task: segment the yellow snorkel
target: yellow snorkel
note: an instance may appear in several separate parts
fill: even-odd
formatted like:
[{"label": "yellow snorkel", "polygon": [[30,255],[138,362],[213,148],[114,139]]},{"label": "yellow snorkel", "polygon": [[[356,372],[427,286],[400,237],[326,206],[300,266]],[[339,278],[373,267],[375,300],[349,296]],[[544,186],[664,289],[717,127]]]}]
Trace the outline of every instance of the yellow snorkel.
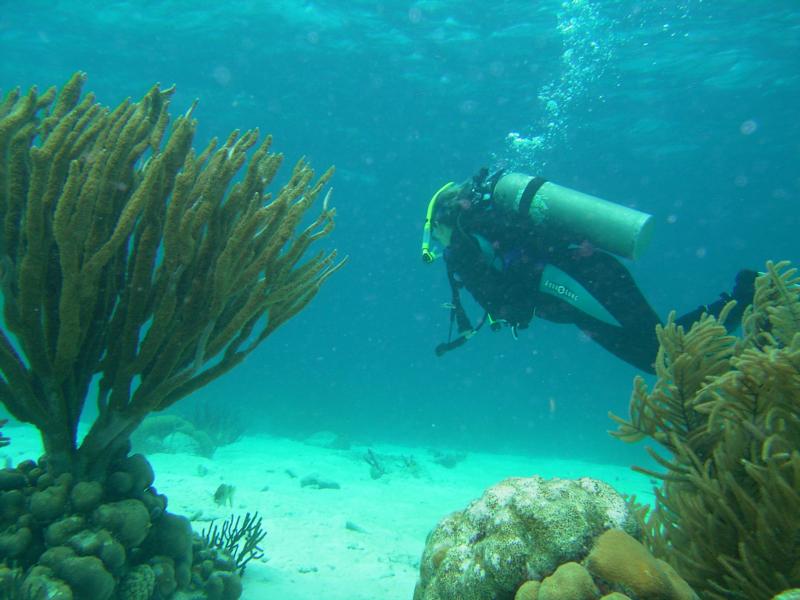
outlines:
[{"label": "yellow snorkel", "polygon": [[421,251],[423,262],[428,265],[438,257],[430,248],[432,221],[433,214],[436,202],[441,193],[454,184],[454,182],[448,182],[437,191],[432,197],[429,203],[423,228],[423,233]]}]

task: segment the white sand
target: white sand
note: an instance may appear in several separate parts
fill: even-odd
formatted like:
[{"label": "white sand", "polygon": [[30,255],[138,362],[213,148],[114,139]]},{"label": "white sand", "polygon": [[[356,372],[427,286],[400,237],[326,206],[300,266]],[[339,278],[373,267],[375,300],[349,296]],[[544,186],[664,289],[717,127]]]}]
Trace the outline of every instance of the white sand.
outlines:
[{"label": "white sand", "polygon": [[[283,600],[411,600],[418,573],[418,564],[428,532],[448,513],[463,508],[487,487],[507,477],[536,475],[569,478],[588,476],[604,480],[623,493],[635,493],[642,502],[652,499],[648,479],[620,466],[492,454],[470,454],[453,469],[432,462],[432,456],[425,448],[370,446],[380,456],[413,456],[421,466],[417,477],[402,468],[374,480],[363,457],[367,449],[333,450],[279,437],[247,437],[234,444],[219,449],[211,460],[187,454],[156,454],[148,457],[156,470],[156,488],[169,497],[169,511],[188,516],[202,514],[193,524],[199,532],[211,518],[223,520],[232,513],[259,512],[268,533],[263,543],[266,557],[249,563],[244,579],[244,600],[279,598]],[[12,445],[0,451],[14,462],[38,456],[41,451],[35,430],[7,426],[4,431],[12,438]],[[212,495],[221,482],[235,486],[233,509],[217,506]],[[315,489],[299,485],[302,478],[311,474],[340,483],[341,489]],[[364,530],[360,532],[346,528],[348,521]],[[202,476],[199,467],[208,471]]]}]

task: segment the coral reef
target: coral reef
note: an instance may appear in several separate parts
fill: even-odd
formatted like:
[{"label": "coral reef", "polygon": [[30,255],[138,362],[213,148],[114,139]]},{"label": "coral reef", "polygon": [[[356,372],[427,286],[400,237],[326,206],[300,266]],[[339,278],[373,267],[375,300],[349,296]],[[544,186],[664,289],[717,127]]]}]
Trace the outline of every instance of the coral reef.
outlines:
[{"label": "coral reef", "polygon": [[[239,516],[232,516],[225,520],[220,529],[212,520],[208,529],[201,532],[201,536],[209,550],[216,550],[221,551],[222,556],[229,557],[235,569],[241,576],[244,572],[247,564],[250,560],[263,558],[264,553],[259,544],[263,541],[267,534],[262,525],[262,519],[257,512],[252,514],[248,512],[243,518]],[[216,553],[205,559],[210,561],[209,569],[220,560]]]},{"label": "coral reef", "polygon": [[392,475],[407,476],[418,478],[422,476],[424,472],[424,466],[412,455],[381,453],[375,452],[371,448],[367,448],[366,452],[359,455],[369,467],[369,474],[372,480],[377,480],[383,477]]},{"label": "coral reef", "polygon": [[216,443],[206,431],[199,429],[192,423],[177,415],[171,414],[156,414],[148,416],[132,434],[131,441],[133,450],[147,455],[154,453],[183,453],[192,454],[208,458],[212,457],[217,447]]},{"label": "coral reef", "polygon": [[800,279],[788,263],[768,263],[764,274],[757,278],[753,305],[744,312],[741,338],[728,335],[723,324],[731,305],[716,319],[706,314],[687,331],[675,324],[674,315],[657,331],[660,344],[656,365],[657,381],[650,391],[641,377],[635,381],[628,420],[613,416],[620,428],[613,434],[628,443],[651,437],[669,454],[664,456],[649,448],[650,453],[667,471],[660,473],[638,469],[662,480],[653,511],[641,511],[646,543],[655,555],[670,563],[705,599],[768,599],[800,584],[800,376]]},{"label": "coral reef", "polygon": [[378,457],[373,451],[372,449],[368,449],[363,458],[370,468],[370,477],[373,479],[378,479],[387,473],[386,468]]},{"label": "coral reef", "polygon": [[586,598],[590,600],[596,598],[600,595],[599,590],[588,571],[576,562],[567,562],[560,565],[553,574],[543,579],[535,600],[577,600]]},{"label": "coral reef", "polygon": [[515,600],[698,600],[698,596],[667,564],[654,558],[640,543],[620,529],[609,529],[594,539],[590,553],[579,563],[570,560],[558,566],[553,573],[541,581],[529,580],[521,585],[514,596]]},{"label": "coral reef", "polygon": [[[191,407],[186,407],[182,412],[187,421],[193,425],[195,429],[201,431],[210,439],[214,449],[223,446],[235,443],[244,435],[250,415],[230,410],[227,404],[223,405],[214,402],[205,401],[192,403]],[[179,410],[183,407],[179,405]]]},{"label": "coral reef", "polygon": [[514,600],[537,600],[539,592],[542,583],[538,581],[526,581],[519,587],[514,596]]},{"label": "coral reef", "polygon": [[624,499],[604,482],[590,479],[569,480],[533,477],[507,479],[486,490],[481,498],[473,502],[465,509],[443,519],[428,537],[421,561],[420,575],[413,600],[482,600],[488,598],[511,598],[527,580],[540,581],[551,575],[564,563],[581,561],[586,557],[594,539],[607,529],[622,529],[637,534],[637,525]]},{"label": "coral reef", "polygon": [[432,462],[449,469],[452,469],[467,458],[467,453],[460,451],[447,452],[439,450],[431,450]]},{"label": "coral reef", "polygon": [[[235,367],[276,329],[306,306],[327,278],[341,266],[334,252],[304,258],[309,247],[332,230],[334,213],[325,197],[320,215],[304,228],[297,228],[331,176],[331,169],[316,180],[311,168],[301,160],[274,197],[266,191],[283,159],[271,151],[269,136],[258,146],[258,131],[233,132],[218,149],[216,139],[197,155],[191,147],[196,126],[192,109],[176,119],[168,134],[171,89],[152,88],[139,102],[126,101],[112,111],[96,103],[93,94],[81,95],[86,75],[77,72],[60,91],[13,90],[0,103],[0,283],[3,299],[3,326],[0,330],[0,401],[15,419],[33,424],[41,434],[46,456],[2,471],[0,485],[0,562],[21,570],[23,598],[169,598],[175,591],[193,586],[212,598],[232,600],[242,591],[236,572],[206,573],[205,580],[194,571],[192,535],[188,520],[166,513],[166,498],[154,491],[152,470],[143,457],[129,454],[131,434],[149,413],[163,410]],[[78,446],[77,429],[93,380],[97,380],[97,417]]]},{"label": "coral reef", "polygon": [[585,562],[587,571],[597,580],[604,589],[609,589],[626,594],[629,598],[656,599],[681,599],[690,600],[697,597],[687,583],[666,563],[657,559],[639,542],[621,530],[608,530],[597,538]]},{"label": "coral reef", "polygon": [[238,579],[236,562],[231,559],[214,561],[212,570],[206,564],[208,548],[192,531],[188,519],[167,512],[167,499],[153,487],[154,473],[143,456],[133,455],[112,464],[107,483],[78,481],[68,472],[53,478],[43,462],[25,461],[14,469],[3,469],[0,496],[0,558],[17,568],[0,567],[0,592],[13,586],[20,599],[47,597],[98,600],[111,598],[166,599],[178,588],[203,592],[218,579]]}]

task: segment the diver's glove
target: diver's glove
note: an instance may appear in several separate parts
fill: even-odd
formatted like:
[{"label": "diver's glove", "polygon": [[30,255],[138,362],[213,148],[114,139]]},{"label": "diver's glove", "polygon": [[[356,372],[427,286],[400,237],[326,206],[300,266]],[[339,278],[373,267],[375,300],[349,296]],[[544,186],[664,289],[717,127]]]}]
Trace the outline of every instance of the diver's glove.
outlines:
[{"label": "diver's glove", "polygon": [[461,335],[452,341],[446,343],[442,343],[436,346],[435,351],[436,356],[439,357],[443,356],[446,353],[459,347],[464,344],[468,340],[471,335]]}]

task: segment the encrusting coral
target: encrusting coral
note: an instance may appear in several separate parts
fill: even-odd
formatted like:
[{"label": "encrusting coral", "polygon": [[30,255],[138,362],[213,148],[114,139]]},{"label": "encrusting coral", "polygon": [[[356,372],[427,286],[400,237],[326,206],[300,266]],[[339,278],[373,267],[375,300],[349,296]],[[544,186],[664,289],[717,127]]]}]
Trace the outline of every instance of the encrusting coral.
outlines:
[{"label": "encrusting coral", "polygon": [[[332,169],[316,180],[312,169],[301,160],[274,197],[265,191],[277,173],[283,156],[270,152],[270,137],[258,144],[258,131],[233,132],[217,150],[215,140],[197,155],[191,147],[196,126],[191,109],[168,129],[171,89],[152,88],[139,102],[125,101],[113,111],[99,105],[92,94],[81,95],[86,75],[77,72],[60,91],[11,91],[0,103],[0,286],[3,298],[3,326],[0,330],[0,399],[13,418],[36,425],[41,434],[46,456],[2,471],[0,497],[0,559],[25,570],[24,594],[57,597],[69,585],[78,598],[102,599],[117,594],[164,598],[193,581],[191,527],[186,519],[166,513],[166,498],[156,492],[150,467],[141,455],[128,456],[130,435],[150,412],[162,410],[230,370],[280,326],[306,306],[327,278],[342,265],[333,251],[304,258],[311,244],[332,230],[334,213],[325,198],[320,214],[302,229],[300,223],[329,180]],[[78,447],[76,429],[93,380],[97,380],[97,418]],[[235,573],[213,574],[216,590],[207,597],[236,598],[240,587]],[[87,596],[80,590],[98,587]]]},{"label": "encrusting coral", "polygon": [[769,599],[783,591],[800,585],[800,286],[800,278],[788,262],[768,263],[765,273],[757,278],[753,305],[744,312],[741,338],[728,335],[723,324],[730,307],[716,319],[706,314],[687,331],[675,324],[673,315],[657,332],[661,347],[656,362],[657,381],[650,391],[642,378],[636,378],[628,421],[611,415],[620,426],[614,435],[630,443],[651,437],[670,453],[666,458],[649,449],[652,456],[667,470],[664,474],[638,469],[663,480],[652,513],[643,512],[646,542],[655,555],[670,563],[704,599]]}]

